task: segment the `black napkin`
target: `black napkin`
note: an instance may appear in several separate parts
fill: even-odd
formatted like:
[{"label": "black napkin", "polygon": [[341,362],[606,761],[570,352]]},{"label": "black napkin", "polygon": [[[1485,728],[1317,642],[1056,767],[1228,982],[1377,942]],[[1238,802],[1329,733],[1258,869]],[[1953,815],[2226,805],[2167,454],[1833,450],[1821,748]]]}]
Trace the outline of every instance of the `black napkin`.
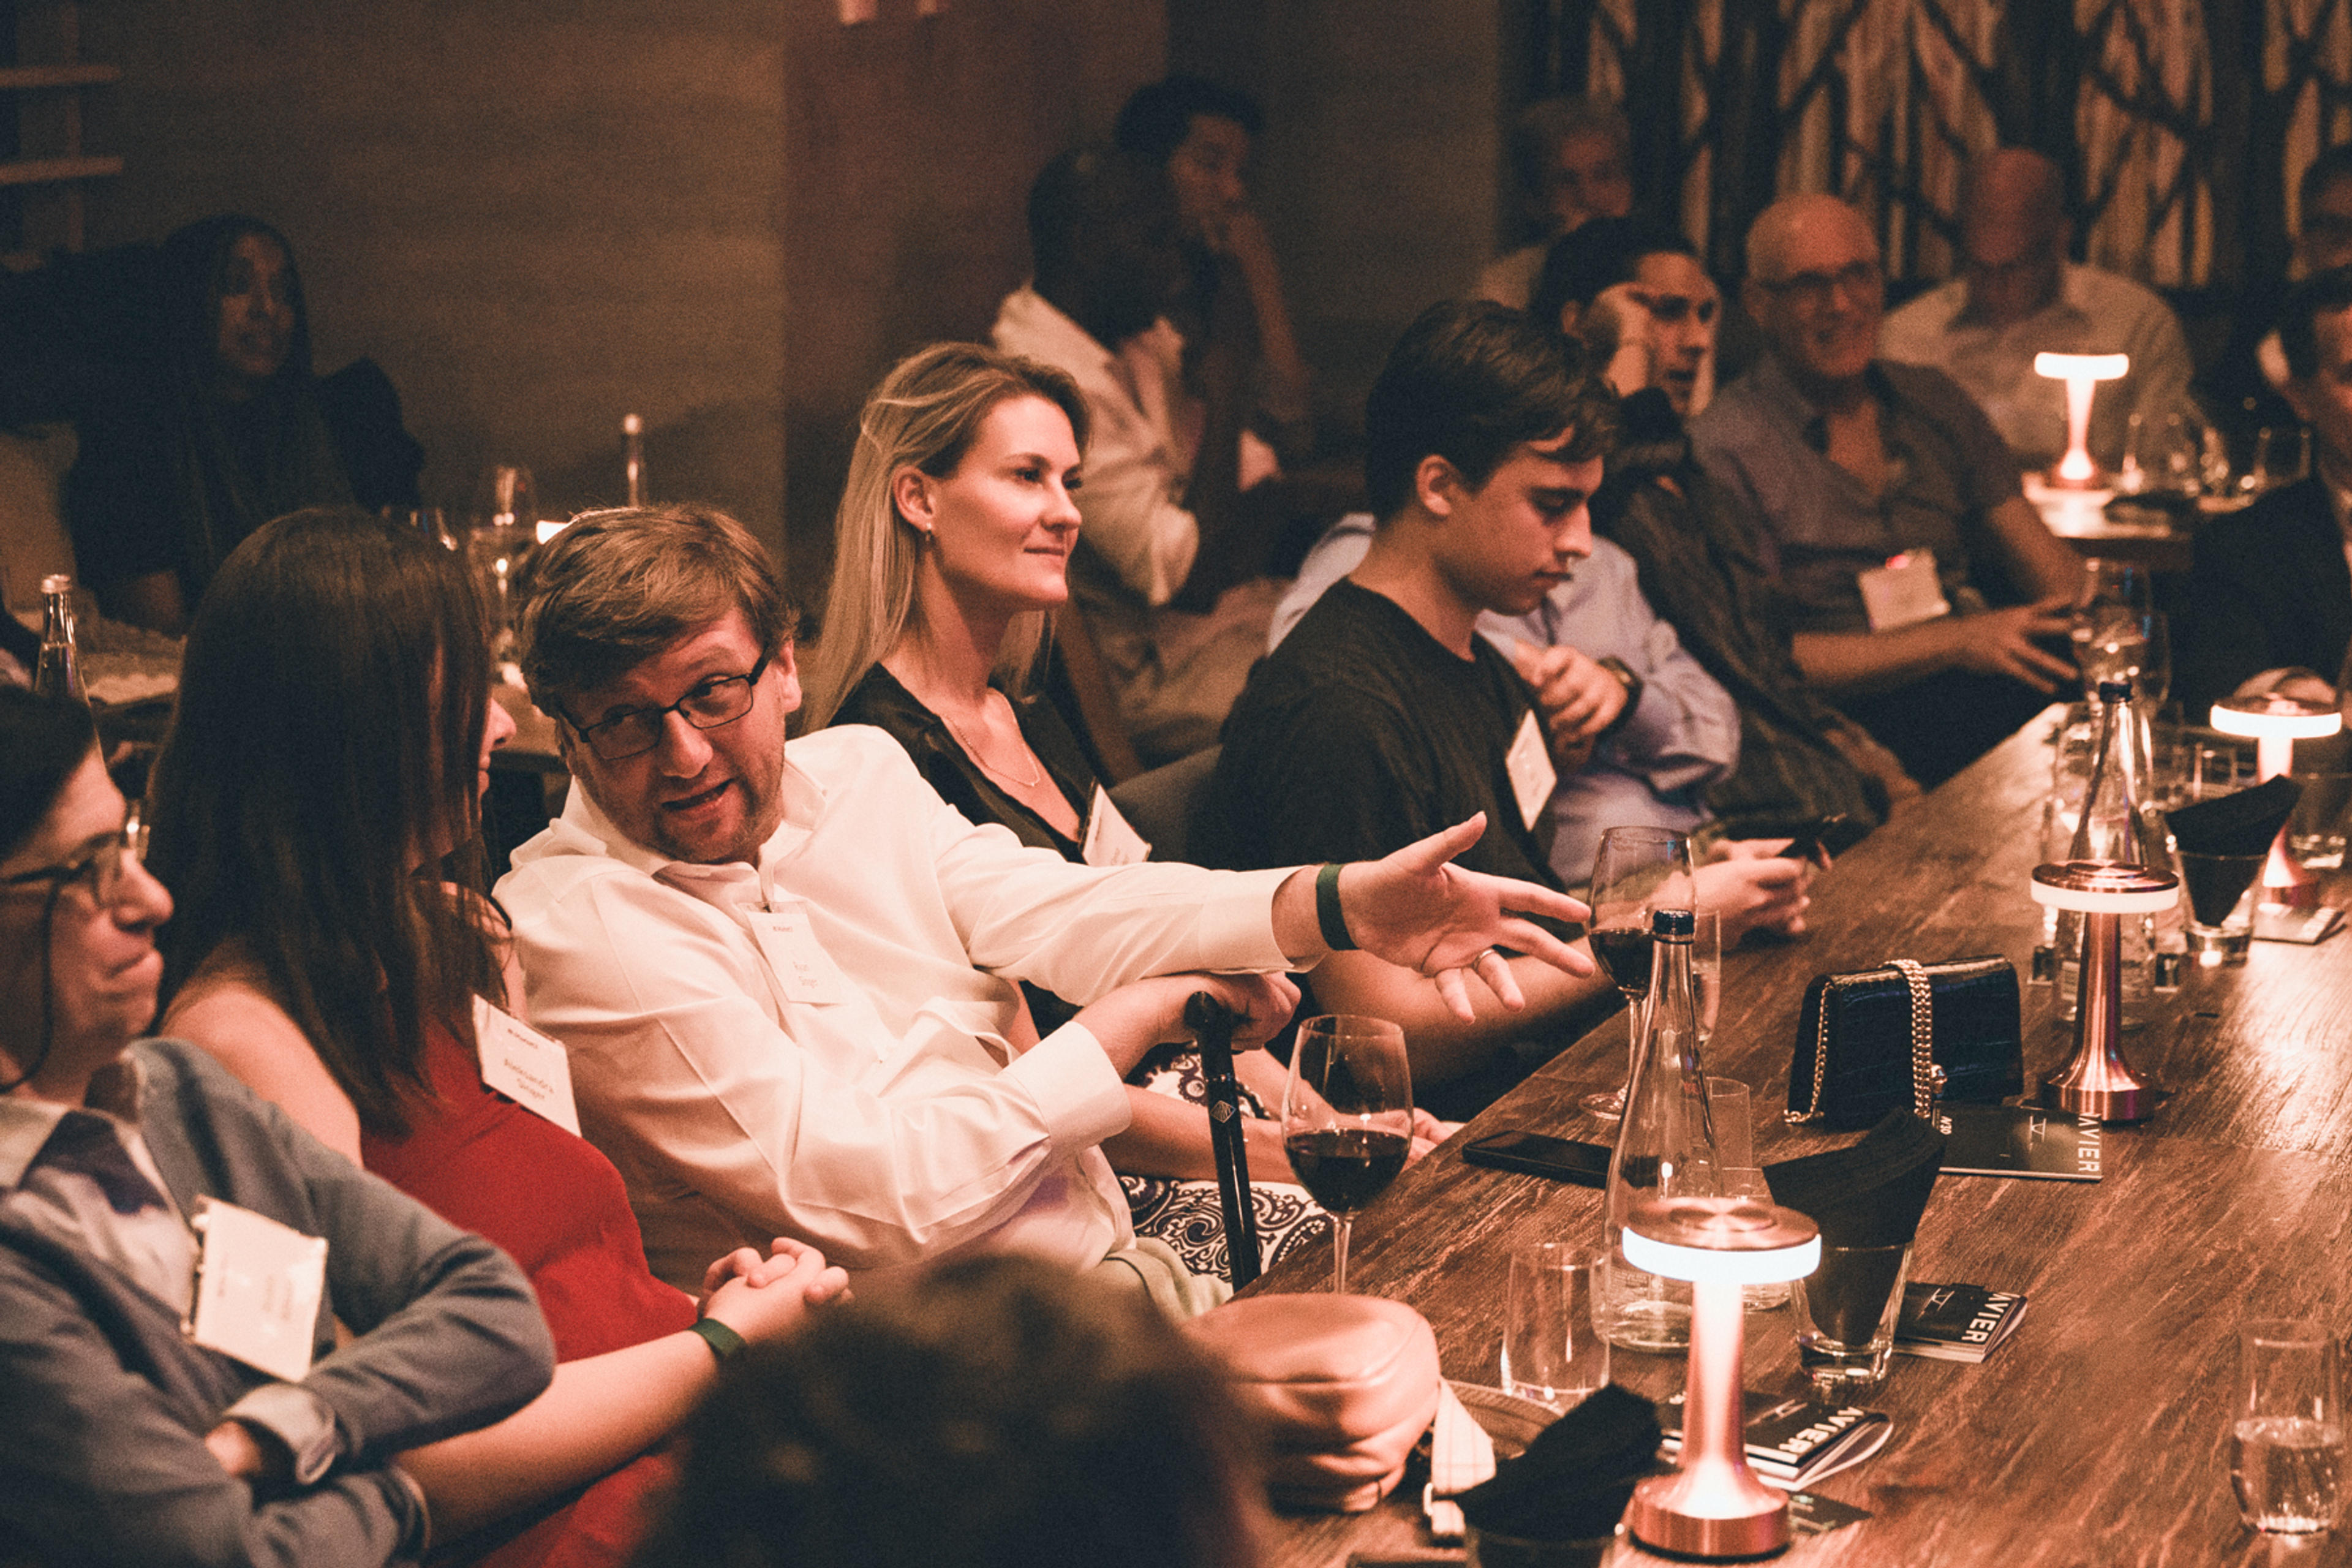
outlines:
[{"label": "black napkin", "polygon": [[1601,1388],[1542,1431],[1518,1458],[1499,1462],[1496,1476],[1457,1498],[1466,1521],[1487,1533],[1543,1542],[1587,1541],[1612,1533],[1639,1480],[1655,1470],[1661,1430],[1654,1403],[1612,1383]]},{"label": "black napkin", "polygon": [[2289,775],[2282,775],[2249,789],[2168,812],[2168,821],[2179,850],[2208,855],[2252,855],[2264,853],[2293,812],[2301,792],[2301,785]]},{"label": "black napkin", "polygon": [[1854,1145],[1765,1166],[1764,1174],[1775,1202],[1811,1217],[1820,1227],[1824,1247],[1903,1245],[1912,1241],[1940,1166],[1946,1140],[1908,1109],[1892,1110]]}]

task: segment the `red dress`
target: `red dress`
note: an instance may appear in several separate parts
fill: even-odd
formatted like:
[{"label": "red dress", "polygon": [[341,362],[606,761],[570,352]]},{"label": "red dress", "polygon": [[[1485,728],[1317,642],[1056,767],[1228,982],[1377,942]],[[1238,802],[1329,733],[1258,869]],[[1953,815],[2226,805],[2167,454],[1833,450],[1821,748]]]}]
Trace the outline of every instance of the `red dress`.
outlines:
[{"label": "red dress", "polygon": [[[458,1226],[479,1233],[509,1254],[531,1279],[562,1362],[625,1348],[689,1328],[698,1317],[694,1300],[651,1276],[621,1177],[591,1144],[485,1087],[472,1054],[446,1029],[435,1029],[426,1042],[423,1063],[432,1099],[412,1097],[405,1107],[412,1131],[397,1141],[362,1134],[362,1164]],[[626,1563],[643,1530],[645,1507],[673,1473],[667,1456],[648,1452],[587,1487],[467,1540],[457,1559],[504,1568],[604,1568]]]}]

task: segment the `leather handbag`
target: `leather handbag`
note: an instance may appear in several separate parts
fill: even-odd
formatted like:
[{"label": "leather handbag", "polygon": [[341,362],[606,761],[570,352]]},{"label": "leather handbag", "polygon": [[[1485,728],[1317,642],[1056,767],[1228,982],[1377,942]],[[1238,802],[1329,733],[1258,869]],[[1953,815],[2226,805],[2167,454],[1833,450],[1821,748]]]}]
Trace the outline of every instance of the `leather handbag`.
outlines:
[{"label": "leather handbag", "polygon": [[1442,1382],[1434,1336],[1423,1317],[1403,1303],[1379,1298],[1317,1293],[1255,1296],[1231,1301],[1182,1325],[1190,1339],[1224,1366],[1234,1398],[1255,1416],[1266,1442],[1269,1493],[1278,1507],[1356,1513],[1374,1507],[1400,1480],[1408,1458],[1436,1413]]},{"label": "leather handbag", "polygon": [[2021,1003],[2016,972],[2011,962],[1995,954],[1928,963],[1897,959],[1878,969],[1816,976],[1806,993],[1794,1051],[1786,1121],[1841,1131],[1864,1130],[1906,1101],[1925,1118],[1937,1097],[1958,1102],[1993,1103],[2023,1089]]}]

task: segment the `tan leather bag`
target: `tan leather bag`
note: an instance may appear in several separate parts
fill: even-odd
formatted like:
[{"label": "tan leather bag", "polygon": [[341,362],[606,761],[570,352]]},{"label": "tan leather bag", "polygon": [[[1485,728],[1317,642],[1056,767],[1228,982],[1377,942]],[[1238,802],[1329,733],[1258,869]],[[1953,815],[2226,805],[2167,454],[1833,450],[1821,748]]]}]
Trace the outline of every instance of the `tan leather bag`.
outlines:
[{"label": "tan leather bag", "polygon": [[1269,1456],[1268,1488],[1276,1505],[1297,1510],[1355,1512],[1374,1507],[1398,1482],[1413,1447],[1434,1416],[1442,1381],[1434,1334],[1420,1313],[1400,1302],[1354,1295],[1276,1294],[1232,1301],[1183,1325],[1195,1342],[1226,1367],[1237,1400],[1258,1418]]}]

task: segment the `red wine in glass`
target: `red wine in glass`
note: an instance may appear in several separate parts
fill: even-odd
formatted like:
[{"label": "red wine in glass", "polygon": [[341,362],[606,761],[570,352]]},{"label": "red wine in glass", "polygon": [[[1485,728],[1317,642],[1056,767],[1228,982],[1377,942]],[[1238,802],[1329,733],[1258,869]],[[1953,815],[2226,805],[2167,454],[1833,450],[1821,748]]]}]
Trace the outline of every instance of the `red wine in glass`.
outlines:
[{"label": "red wine in glass", "polygon": [[1649,932],[1622,928],[1606,928],[1591,931],[1591,950],[1629,1001],[1647,994],[1654,955],[1653,937]]},{"label": "red wine in glass", "polygon": [[1281,1112],[1286,1151],[1300,1182],[1332,1214],[1335,1223],[1334,1291],[1344,1292],[1352,1216],[1382,1193],[1402,1169],[1409,1153],[1412,1118],[1412,1092],[1402,1030],[1390,1020],[1335,1014],[1310,1018],[1299,1026]]},{"label": "red wine in glass", "polygon": [[[1639,1039],[1641,1005],[1648,992],[1652,965],[1651,918],[1656,908],[1693,908],[1693,861],[1686,836],[1664,827],[1622,826],[1607,829],[1598,850],[1588,898],[1593,912],[1589,939],[1593,952],[1628,1001],[1629,1035]],[[1623,1114],[1624,1091],[1618,1089],[1585,1095],[1578,1103],[1591,1115],[1606,1121]]]},{"label": "red wine in glass", "polygon": [[1408,1135],[1365,1128],[1328,1128],[1289,1135],[1285,1147],[1295,1173],[1320,1205],[1336,1215],[1354,1215],[1380,1194],[1403,1168],[1410,1145]]}]

